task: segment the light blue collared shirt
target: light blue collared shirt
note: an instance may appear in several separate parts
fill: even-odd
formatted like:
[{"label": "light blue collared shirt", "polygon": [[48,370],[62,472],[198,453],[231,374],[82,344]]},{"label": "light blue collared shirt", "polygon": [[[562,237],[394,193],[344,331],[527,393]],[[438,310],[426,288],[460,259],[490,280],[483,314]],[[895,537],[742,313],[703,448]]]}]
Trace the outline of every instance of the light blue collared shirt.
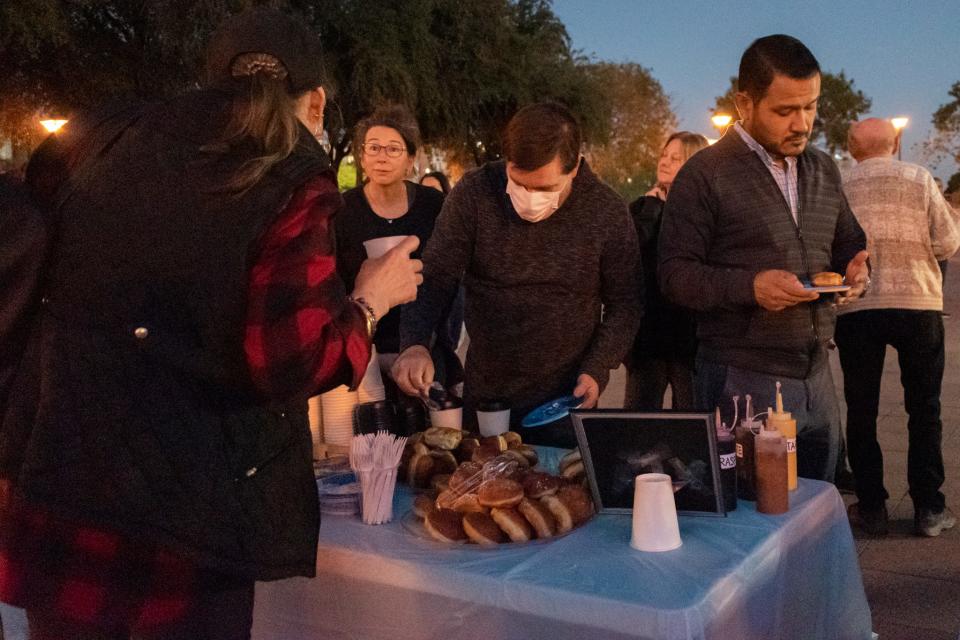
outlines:
[{"label": "light blue collared shirt", "polygon": [[735,122],[734,128],[749,148],[755,152],[762,160],[775,180],[788,204],[795,224],[798,220],[798,181],[797,158],[793,156],[784,156],[786,168],[781,168],[767,150],[743,129],[740,122]]}]

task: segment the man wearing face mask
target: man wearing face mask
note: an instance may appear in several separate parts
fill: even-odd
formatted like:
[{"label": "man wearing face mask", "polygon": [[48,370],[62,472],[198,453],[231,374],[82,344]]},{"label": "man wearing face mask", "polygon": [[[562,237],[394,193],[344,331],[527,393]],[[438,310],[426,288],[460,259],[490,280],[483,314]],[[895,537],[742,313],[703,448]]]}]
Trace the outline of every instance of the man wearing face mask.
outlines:
[{"label": "man wearing face mask", "polygon": [[[772,406],[777,382],[782,382],[784,404],[797,421],[797,451],[799,476],[830,481],[834,476],[839,450],[839,410],[826,350],[832,339],[835,321],[834,302],[842,305],[861,296],[868,283],[866,239],[842,192],[839,170],[828,155],[808,145],[820,93],[820,67],[814,56],[799,40],[785,35],[772,35],[756,40],[744,53],[740,62],[736,103],[741,118],[718,143],[695,154],[677,173],[664,209],[660,240],[659,278],[662,291],[673,302],[698,311],[698,351],[696,359],[695,394],[700,411],[728,406],[731,396],[751,394],[756,408]],[[852,288],[838,295],[811,291],[803,284],[819,272],[838,272]]]},{"label": "man wearing face mask", "polygon": [[[516,423],[531,409],[551,399],[572,394],[583,398],[582,407],[594,407],[612,369],[617,367],[636,335],[640,316],[636,232],[624,201],[593,173],[580,154],[581,137],[578,122],[568,110],[558,104],[540,103],[522,108],[507,125],[503,147],[506,160],[490,163],[466,175],[448,195],[424,255],[424,282],[416,303],[403,309],[401,325],[401,354],[391,371],[400,388],[410,395],[421,394],[434,378],[428,347],[443,310],[452,302],[461,279],[466,289],[466,327],[471,340],[466,369],[464,420],[470,421],[478,404],[501,402],[511,408],[511,422]],[[574,447],[575,439],[568,420],[525,432],[526,441]]]}]

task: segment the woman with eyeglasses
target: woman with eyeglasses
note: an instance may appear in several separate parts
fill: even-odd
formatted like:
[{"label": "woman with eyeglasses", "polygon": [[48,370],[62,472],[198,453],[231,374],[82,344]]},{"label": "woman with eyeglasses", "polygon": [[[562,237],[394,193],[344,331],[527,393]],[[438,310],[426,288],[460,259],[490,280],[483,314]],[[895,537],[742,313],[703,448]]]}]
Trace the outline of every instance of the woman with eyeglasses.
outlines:
[{"label": "woman with eyeglasses", "polygon": [[[440,191],[408,181],[421,140],[419,128],[413,116],[404,106],[386,104],[358,123],[353,148],[365,176],[365,182],[343,194],[344,204],[337,216],[336,225],[338,270],[349,290],[363,262],[369,256],[363,242],[378,238],[416,235],[420,240],[420,247],[410,256],[418,259],[433,230],[434,224],[443,204],[444,196]],[[382,368],[387,372],[399,350],[400,308],[395,308],[378,322],[375,344]],[[462,367],[454,352],[456,345],[451,345],[439,335],[435,358],[438,370],[437,378],[450,387],[462,381]]]}]

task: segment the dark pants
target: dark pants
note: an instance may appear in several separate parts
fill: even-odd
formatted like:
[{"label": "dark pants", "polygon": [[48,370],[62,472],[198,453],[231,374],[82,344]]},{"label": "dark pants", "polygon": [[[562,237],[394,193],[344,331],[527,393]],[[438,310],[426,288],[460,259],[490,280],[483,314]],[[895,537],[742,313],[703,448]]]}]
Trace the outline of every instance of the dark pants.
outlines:
[{"label": "dark pants", "polygon": [[939,490],[944,481],[944,468],[941,449],[942,425],[940,417],[940,395],[944,364],[944,329],[940,312],[884,309],[860,311],[841,316],[838,320],[836,334],[844,376],[844,392],[847,404],[847,435],[848,455],[855,478],[857,497],[866,508],[879,508],[889,496],[883,485],[883,456],[877,437],[877,419],[882,372],[887,344],[897,350],[908,422],[908,485],[914,506],[940,512],[945,506],[945,497]]},{"label": "dark pants", "polygon": [[693,369],[688,363],[677,359],[649,359],[640,360],[627,370],[624,404],[624,409],[637,410],[651,410],[658,411],[662,409],[665,392],[668,384],[671,388],[672,398],[672,410],[691,411],[694,407],[693,380]]},{"label": "dark pants", "polygon": [[29,640],[171,640],[249,640],[251,631],[254,600],[254,581],[217,575],[207,575],[201,579],[201,585],[196,601],[196,605],[187,617],[174,625],[155,631],[98,631],[66,622],[44,611],[28,610]]},{"label": "dark pants", "polygon": [[776,382],[781,382],[784,407],[797,422],[797,448],[798,476],[832,482],[835,474],[839,451],[840,416],[836,393],[826,353],[820,355],[821,364],[805,379],[797,379],[746,370],[697,359],[695,378],[695,394],[698,411],[711,412],[719,406],[726,422],[730,424],[733,416],[731,398],[736,395],[740,397],[740,407],[743,412],[746,394],[752,395],[754,412],[764,412],[775,404]]}]

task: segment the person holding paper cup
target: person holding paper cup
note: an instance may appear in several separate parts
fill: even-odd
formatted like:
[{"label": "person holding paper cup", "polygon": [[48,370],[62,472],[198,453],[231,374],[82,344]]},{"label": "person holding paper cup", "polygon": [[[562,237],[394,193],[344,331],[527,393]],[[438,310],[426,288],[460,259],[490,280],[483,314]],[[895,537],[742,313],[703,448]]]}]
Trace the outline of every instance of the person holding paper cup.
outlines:
[{"label": "person holding paper cup", "polygon": [[[431,235],[444,200],[443,192],[408,181],[420,143],[420,132],[416,120],[405,106],[388,104],[380,107],[357,124],[353,147],[366,179],[361,185],[343,194],[344,204],[338,213],[336,223],[338,271],[349,288],[355,280],[364,261],[369,258],[377,258],[409,236],[419,237],[420,247],[412,253],[412,257],[419,258]],[[374,342],[382,363],[391,363],[399,351],[400,309],[396,308],[380,319]],[[444,340],[440,333],[435,349],[435,356],[442,365],[439,378],[448,387],[463,380],[462,366],[455,353],[456,345]]]},{"label": "person holding paper cup", "polygon": [[[0,260],[0,278],[13,293],[0,297],[1,345],[24,335],[14,374],[0,389],[0,559],[0,597],[0,601],[26,609],[31,638],[200,638],[222,640],[251,637],[255,581],[315,575],[319,513],[306,398],[345,383],[356,387],[368,364],[377,319],[416,296],[421,263],[409,257],[419,241],[411,237],[380,258],[365,261],[349,289],[337,275],[332,224],[341,201],[329,159],[318,141],[326,99],[322,47],[313,28],[287,14],[263,6],[228,19],[211,38],[201,87],[153,104],[114,105],[72,116],[67,129],[45,141],[31,160],[30,196],[56,228],[45,228],[48,251],[33,250],[17,261]],[[15,256],[38,241],[27,234],[1,234],[0,256]]]}]

